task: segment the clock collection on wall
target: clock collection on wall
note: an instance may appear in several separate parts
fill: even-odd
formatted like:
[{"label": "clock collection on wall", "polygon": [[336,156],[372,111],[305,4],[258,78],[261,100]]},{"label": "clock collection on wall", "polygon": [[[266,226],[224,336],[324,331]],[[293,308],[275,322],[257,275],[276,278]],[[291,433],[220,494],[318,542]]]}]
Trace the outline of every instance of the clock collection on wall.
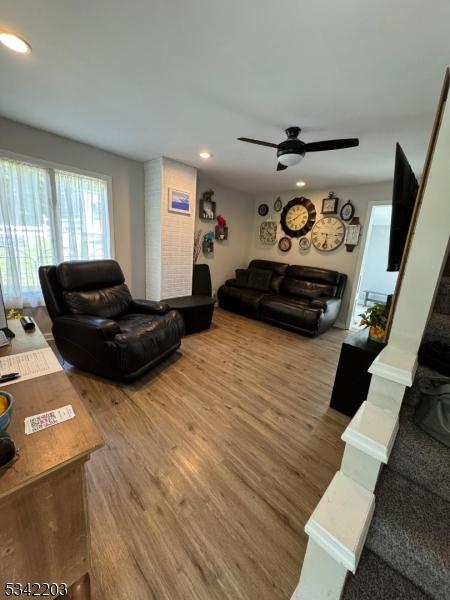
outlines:
[{"label": "clock collection on wall", "polygon": [[[359,219],[354,218],[355,208],[350,199],[345,203],[337,216],[338,211],[339,199],[334,193],[330,192],[329,196],[322,202],[322,212],[324,216],[316,221],[316,209],[312,201],[304,197],[297,197],[288,202],[284,207],[280,197],[275,200],[273,210],[278,212],[282,209],[280,217],[280,224],[285,235],[278,242],[278,249],[283,252],[288,252],[292,246],[292,238],[299,238],[299,249],[306,252],[312,244],[318,250],[322,252],[330,252],[339,248],[345,240],[347,251],[352,251],[358,242],[360,231]],[[263,243],[276,244],[276,223],[272,220],[270,224],[270,231],[262,230],[264,223],[261,225],[260,238]],[[269,206],[264,203],[258,206],[258,214],[263,217],[269,213]],[[311,232],[311,237],[305,236]],[[346,226],[345,221],[351,223]]]}]

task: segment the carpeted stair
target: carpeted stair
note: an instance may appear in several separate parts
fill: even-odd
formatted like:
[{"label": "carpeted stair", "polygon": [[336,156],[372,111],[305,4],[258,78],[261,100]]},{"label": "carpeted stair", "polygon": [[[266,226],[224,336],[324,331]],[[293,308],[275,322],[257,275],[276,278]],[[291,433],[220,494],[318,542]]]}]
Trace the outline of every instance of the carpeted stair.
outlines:
[{"label": "carpeted stair", "polygon": [[[450,600],[450,449],[431,437],[414,424],[413,416],[421,395],[416,384],[421,378],[440,374],[425,366],[419,365],[414,386],[406,391],[400,415],[400,428],[387,466],[383,468],[375,491],[376,508],[356,574],[348,577],[341,600],[420,600],[428,598],[435,600]],[[433,313],[430,317],[423,341],[439,341],[450,344],[450,259],[437,294]]]},{"label": "carpeted stair", "polygon": [[448,600],[450,589],[450,503],[398,474],[387,467],[382,473],[376,491],[376,509],[366,542],[368,548],[431,597],[440,600]]},{"label": "carpeted stair", "polygon": [[415,425],[413,421],[414,409],[404,405],[401,410],[400,417],[400,428],[389,461],[389,469],[404,476],[417,485],[421,486],[450,503],[450,449],[430,436]]},{"label": "carpeted stair", "polygon": [[362,554],[358,567],[357,576],[349,576],[347,580],[343,598],[347,600],[426,600],[430,597],[425,594],[410,581],[388,565],[385,561],[379,558],[376,554],[365,548]]}]

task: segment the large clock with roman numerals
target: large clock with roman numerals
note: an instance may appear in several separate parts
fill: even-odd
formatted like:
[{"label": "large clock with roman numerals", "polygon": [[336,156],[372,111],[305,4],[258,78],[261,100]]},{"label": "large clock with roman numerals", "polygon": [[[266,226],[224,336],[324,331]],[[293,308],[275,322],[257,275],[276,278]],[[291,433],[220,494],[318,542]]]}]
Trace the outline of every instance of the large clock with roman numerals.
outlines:
[{"label": "large clock with roman numerals", "polygon": [[345,234],[345,227],[341,220],[335,217],[326,217],[317,221],[313,227],[311,236],[312,242],[315,248],[321,251],[327,252],[337,249],[343,242]]},{"label": "large clock with roman numerals", "polygon": [[308,199],[304,197],[297,197],[286,204],[281,214],[280,221],[282,229],[288,236],[295,237],[301,237],[310,231],[314,224],[316,217],[316,211],[313,203]]}]

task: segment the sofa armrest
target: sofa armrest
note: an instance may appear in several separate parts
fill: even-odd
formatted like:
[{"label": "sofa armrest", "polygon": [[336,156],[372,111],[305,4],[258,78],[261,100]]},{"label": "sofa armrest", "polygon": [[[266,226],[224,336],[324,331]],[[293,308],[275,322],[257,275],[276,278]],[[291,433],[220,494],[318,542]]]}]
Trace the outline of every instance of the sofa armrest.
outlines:
[{"label": "sofa armrest", "polygon": [[52,329],[54,336],[71,337],[75,334],[80,335],[80,334],[88,336],[92,339],[93,338],[105,340],[112,340],[114,336],[121,332],[120,327],[117,322],[112,320],[88,315],[66,315],[55,318]]},{"label": "sofa armrest", "polygon": [[169,305],[163,302],[148,300],[143,300],[133,299],[130,304],[128,310],[129,313],[145,314],[158,315],[162,315],[166,314],[171,310]]},{"label": "sofa armrest", "polygon": [[311,301],[310,308],[317,308],[322,309],[325,313],[337,310],[339,309],[341,303],[341,299],[336,298],[332,297],[321,297]]},{"label": "sofa armrest", "polygon": [[236,278],[234,278],[226,280],[224,285],[234,287],[238,287]]}]

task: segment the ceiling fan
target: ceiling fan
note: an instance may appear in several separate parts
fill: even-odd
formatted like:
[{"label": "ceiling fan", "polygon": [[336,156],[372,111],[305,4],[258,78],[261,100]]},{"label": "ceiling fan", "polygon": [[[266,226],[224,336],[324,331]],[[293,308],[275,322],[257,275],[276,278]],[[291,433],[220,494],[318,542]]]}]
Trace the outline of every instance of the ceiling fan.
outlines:
[{"label": "ceiling fan", "polygon": [[302,142],[298,137],[301,131],[300,127],[295,126],[285,129],[287,139],[279,144],[261,141],[243,137],[237,138],[238,140],[259,145],[261,145],[277,149],[277,154],[278,160],[277,171],[285,170],[288,167],[298,164],[307,152],[313,152],[340,149],[359,146],[359,138],[354,138],[327,140],[309,143]]}]

